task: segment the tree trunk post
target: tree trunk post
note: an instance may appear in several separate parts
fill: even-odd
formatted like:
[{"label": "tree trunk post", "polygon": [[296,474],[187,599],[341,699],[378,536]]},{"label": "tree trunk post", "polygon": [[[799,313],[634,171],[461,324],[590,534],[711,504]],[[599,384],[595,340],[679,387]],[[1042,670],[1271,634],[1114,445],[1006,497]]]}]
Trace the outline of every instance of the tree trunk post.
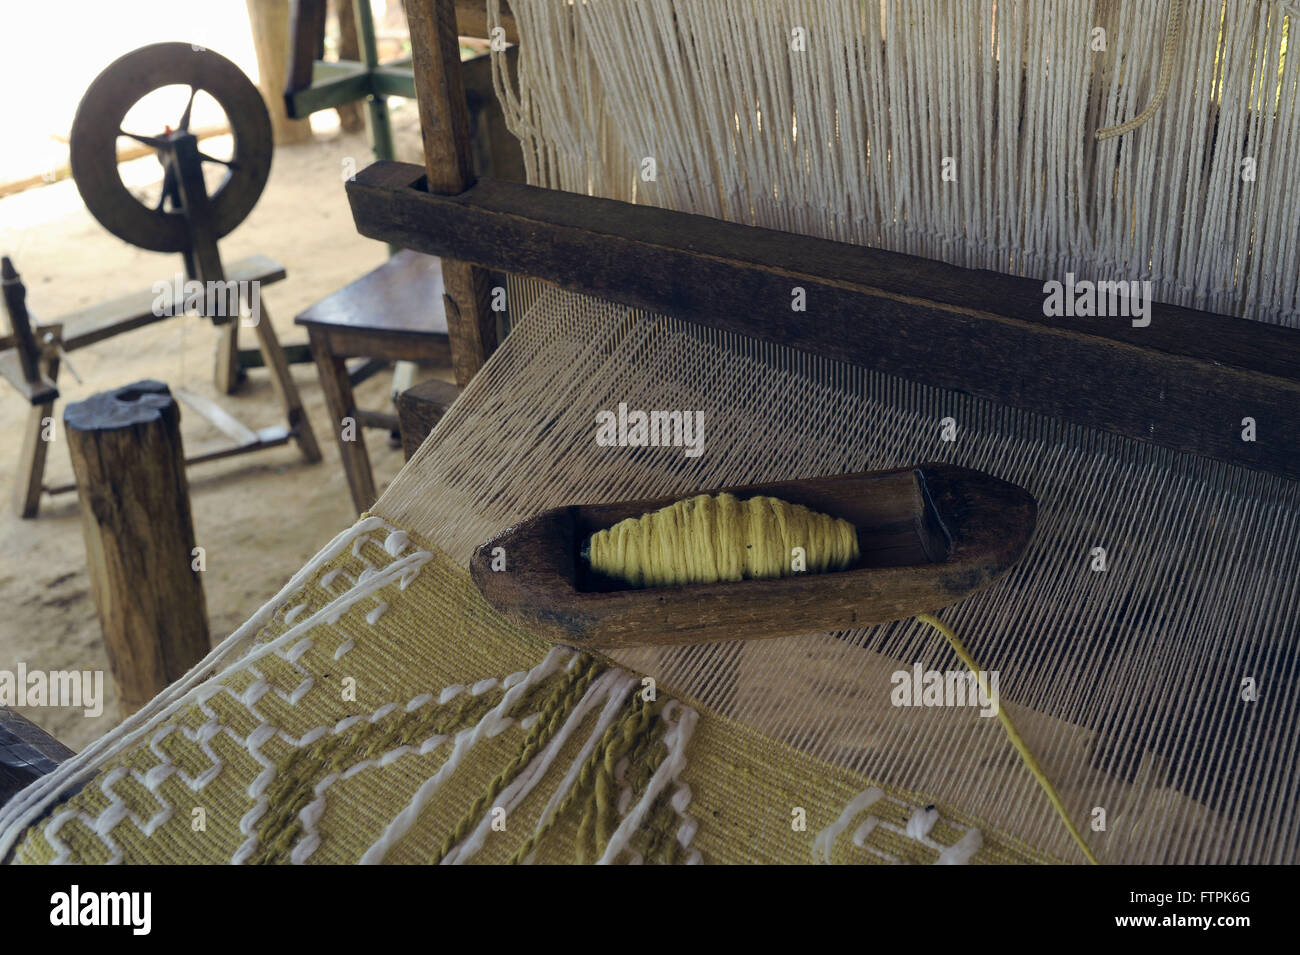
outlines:
[{"label": "tree trunk post", "polygon": [[196,549],[179,426],[180,410],[165,383],[144,380],[67,406],[64,413],[65,431],[78,487],[90,579],[111,668],[118,687],[123,717],[135,711],[200,661],[210,649],[206,607],[199,571],[206,562],[201,550]]}]

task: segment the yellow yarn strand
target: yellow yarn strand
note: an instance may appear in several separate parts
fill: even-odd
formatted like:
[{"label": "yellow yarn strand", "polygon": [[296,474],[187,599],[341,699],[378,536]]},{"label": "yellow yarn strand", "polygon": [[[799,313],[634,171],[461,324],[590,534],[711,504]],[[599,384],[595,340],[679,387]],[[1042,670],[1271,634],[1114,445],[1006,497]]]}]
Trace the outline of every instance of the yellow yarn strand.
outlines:
[{"label": "yellow yarn strand", "polygon": [[851,523],[776,498],[761,496],[740,500],[727,492],[714,496],[700,494],[636,518],[629,518],[592,535],[589,545],[589,559],[592,569],[640,587],[782,577],[804,572],[826,572],[846,569],[858,560],[859,552],[856,530]]},{"label": "yellow yarn strand", "polygon": [[[997,707],[997,715],[1010,741],[1019,754],[1026,767],[1044,791],[1059,816],[1089,862],[1094,865],[1100,864],[1078,831],[1053,785],[1016,729],[1001,703]],[[977,664],[952,629],[931,614],[921,613],[916,618],[935,628],[945,637],[960,660],[975,675],[987,697],[991,699],[991,691],[983,671]]]}]

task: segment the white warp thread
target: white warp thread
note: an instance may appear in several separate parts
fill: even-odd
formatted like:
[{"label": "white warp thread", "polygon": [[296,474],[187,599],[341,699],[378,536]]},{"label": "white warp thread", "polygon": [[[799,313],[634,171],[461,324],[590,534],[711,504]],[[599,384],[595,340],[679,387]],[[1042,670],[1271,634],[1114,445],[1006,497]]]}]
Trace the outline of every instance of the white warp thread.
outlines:
[{"label": "white warp thread", "polygon": [[[528,182],[914,254],[969,267],[1062,281],[1067,272],[1096,279],[1150,280],[1156,299],[1300,328],[1300,192],[1289,184],[1300,163],[1300,55],[1282,56],[1287,20],[1296,34],[1294,7],[1269,0],[1188,4],[1162,74],[1170,0],[1082,3],[1070,0],[604,0],[559,5],[553,0],[510,0],[520,37],[516,80],[502,55],[494,58],[494,82],[510,128],[522,143]],[[1161,107],[1138,128],[1098,143],[1094,133],[1136,119],[1163,83],[1168,85]],[[1094,28],[1105,30],[1106,50],[1092,50]],[[490,22],[498,23],[500,0],[487,0]],[[654,181],[643,179],[646,159],[654,159]]]}]

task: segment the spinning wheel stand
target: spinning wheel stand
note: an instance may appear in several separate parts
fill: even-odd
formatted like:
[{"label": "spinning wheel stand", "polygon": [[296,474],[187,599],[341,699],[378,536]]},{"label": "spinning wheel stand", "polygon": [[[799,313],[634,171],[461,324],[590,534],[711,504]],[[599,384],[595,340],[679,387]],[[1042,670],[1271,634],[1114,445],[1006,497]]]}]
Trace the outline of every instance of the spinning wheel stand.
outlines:
[{"label": "spinning wheel stand", "polygon": [[[227,281],[216,242],[243,221],[258,200],[268,178],[272,153],[271,123],[259,91],[234,64],[213,52],[182,43],[164,43],[143,47],[116,60],[93,81],[79,105],[70,136],[71,167],[77,187],[91,212],[109,231],[132,244],[158,252],[181,252],[188,278],[204,284]],[[319,461],[319,451],[288,370],[288,363],[269,320],[258,320],[255,327],[261,351],[289,420],[287,429],[269,429],[251,442],[245,428],[240,434],[241,451],[250,451],[296,439],[307,460]],[[161,196],[153,209],[143,205],[124,185],[117,170],[116,139],[123,135],[155,148],[165,171]],[[177,127],[156,137],[125,131],[120,125],[132,106],[156,89],[177,84],[190,86],[190,96]],[[220,160],[203,153],[189,126],[194,97],[201,90],[212,96],[225,112],[231,128],[234,149],[230,160]],[[230,394],[240,380],[237,316],[208,315],[222,330],[215,379],[219,393]],[[203,173],[204,163],[218,163],[227,167],[223,181],[208,195]]]},{"label": "spinning wheel stand", "polygon": [[[161,43],[140,48],[114,61],[91,84],[78,107],[70,135],[70,163],[76,186],[91,213],[109,232],[142,249],[181,253],[187,278],[202,283],[205,294],[190,303],[180,289],[169,293],[169,308],[157,309],[152,300],[135,296],[33,329],[46,343],[46,351],[65,352],[186,311],[188,303],[221,329],[214,381],[220,394],[232,393],[242,377],[238,339],[241,313],[250,311],[262,358],[286,414],[288,425],[252,430],[210,400],[174,387],[172,393],[229,437],[235,444],[186,459],[188,464],[274,447],[294,439],[308,462],[320,461],[320,452],[289,370],[289,363],[259,296],[257,314],[245,296],[248,281],[270,284],[284,276],[283,268],[260,255],[238,262],[227,276],[216,241],[231,232],[252,211],[267,181],[272,157],[272,126],[260,93],[233,63],[212,52],[183,43]],[[164,170],[161,194],[154,206],[145,203],[126,188],[118,172],[117,139],[124,136],[153,147]],[[189,86],[189,98],[176,127],[155,135],[141,134],[121,127],[131,107],[153,91],[172,85]],[[219,159],[204,153],[189,126],[195,95],[205,91],[222,107],[229,121],[233,142],[231,159]],[[41,488],[38,464],[20,495],[22,516],[34,516]],[[225,166],[225,178],[209,193],[203,167],[213,164]],[[50,377],[58,362],[49,354],[22,355],[24,366],[42,360]],[[19,336],[13,316],[15,348],[32,352],[32,335]],[[53,493],[73,488],[44,488]]]}]

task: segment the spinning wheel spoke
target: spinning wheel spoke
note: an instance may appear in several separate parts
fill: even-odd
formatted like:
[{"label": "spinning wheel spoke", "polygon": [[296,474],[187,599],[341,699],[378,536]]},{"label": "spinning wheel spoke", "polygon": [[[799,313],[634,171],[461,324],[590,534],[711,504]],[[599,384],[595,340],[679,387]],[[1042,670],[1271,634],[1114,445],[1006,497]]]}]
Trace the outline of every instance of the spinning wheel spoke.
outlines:
[{"label": "spinning wheel spoke", "polygon": [[119,128],[118,135],[126,137],[137,141],[143,144],[152,146],[155,148],[162,148],[166,145],[166,141],[159,137],[153,137],[129,132]]},{"label": "spinning wheel spoke", "polygon": [[238,162],[230,158],[230,160],[214,157],[199,150],[198,155],[201,161],[216,163],[224,165],[233,170],[239,169]]},{"label": "spinning wheel spoke", "polygon": [[178,129],[183,132],[188,131],[190,123],[192,109],[195,97],[198,91],[196,86],[191,85],[190,90],[189,97],[183,113],[179,122]]}]

